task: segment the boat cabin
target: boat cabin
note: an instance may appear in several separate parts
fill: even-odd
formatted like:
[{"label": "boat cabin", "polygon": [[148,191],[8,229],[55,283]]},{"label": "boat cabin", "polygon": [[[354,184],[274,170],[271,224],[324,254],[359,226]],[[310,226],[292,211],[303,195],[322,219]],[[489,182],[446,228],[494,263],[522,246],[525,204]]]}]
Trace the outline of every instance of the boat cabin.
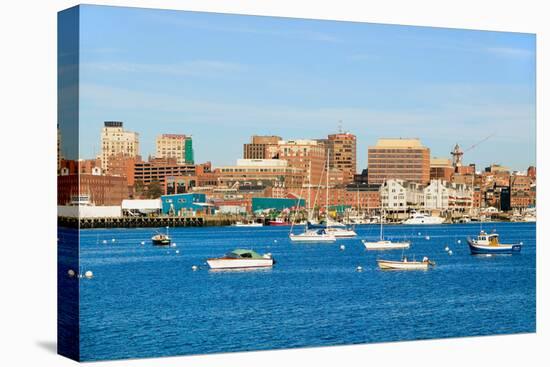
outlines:
[{"label": "boat cabin", "polygon": [[482,231],[479,235],[477,239],[477,243],[480,244],[492,246],[499,246],[499,235],[495,233],[487,234],[486,232]]}]

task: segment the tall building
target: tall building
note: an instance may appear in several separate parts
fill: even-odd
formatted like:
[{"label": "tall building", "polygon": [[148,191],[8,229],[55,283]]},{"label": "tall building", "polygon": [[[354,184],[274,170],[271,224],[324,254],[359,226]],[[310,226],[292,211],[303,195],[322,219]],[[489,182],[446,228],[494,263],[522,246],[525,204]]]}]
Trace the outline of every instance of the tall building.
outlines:
[{"label": "tall building", "polygon": [[299,169],[303,172],[303,183],[306,185],[316,186],[320,184],[325,186],[325,182],[321,182],[321,178],[325,178],[324,173],[326,165],[325,148],[315,140],[288,140],[286,141],[280,140],[276,146],[269,146],[267,151],[269,156],[288,161],[288,167]]},{"label": "tall building", "polygon": [[192,142],[192,138],[193,137],[179,134],[161,134],[156,139],[156,158],[175,158],[178,165],[179,164],[194,164],[194,156]]},{"label": "tall building", "polygon": [[120,155],[128,157],[135,157],[139,155],[139,134],[135,132],[125,131],[123,128],[123,122],[117,121],[105,121],[104,124],[101,135],[101,152],[100,156],[101,162],[101,167],[105,172],[109,173],[109,158],[116,155]]},{"label": "tall building", "polygon": [[399,179],[422,184],[427,184],[430,180],[430,149],[422,145],[419,139],[402,139],[379,139],[376,146],[372,146],[368,148],[368,180],[369,184],[382,184],[385,180],[392,179]]},{"label": "tall building", "polygon": [[430,179],[433,180],[441,179],[441,180],[449,182],[455,170],[452,164],[450,159],[444,158],[439,158],[435,157],[430,159]]},{"label": "tall building", "polygon": [[356,156],[356,136],[349,133],[340,133],[328,135],[328,139],[326,140],[330,154],[329,164],[330,168],[337,169],[343,172],[345,183],[353,182],[354,176],[356,173],[356,167],[357,163]]},{"label": "tall building", "polygon": [[282,140],[282,138],[278,136],[258,136],[256,135],[251,137],[251,142],[247,144],[244,144],[243,151],[243,159],[268,159],[273,158],[268,155],[268,148],[271,146],[277,146],[278,142]]}]

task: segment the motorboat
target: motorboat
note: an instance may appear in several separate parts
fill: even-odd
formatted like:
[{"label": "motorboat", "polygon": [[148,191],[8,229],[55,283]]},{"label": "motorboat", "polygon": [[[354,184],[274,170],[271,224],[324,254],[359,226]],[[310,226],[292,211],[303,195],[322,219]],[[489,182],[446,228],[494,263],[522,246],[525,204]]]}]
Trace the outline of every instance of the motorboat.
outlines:
[{"label": "motorboat", "polygon": [[384,260],[380,259],[376,260],[380,269],[387,270],[428,270],[430,266],[435,266],[435,262],[431,261],[428,257],[424,257],[421,261],[409,261],[407,257],[402,257],[401,261]]},{"label": "motorboat", "polygon": [[270,226],[287,226],[291,225],[291,223],[281,218],[277,218],[273,220],[271,220],[268,222]]},{"label": "motorboat", "polygon": [[171,243],[171,238],[166,234],[162,234],[158,233],[160,234],[155,235],[151,238],[153,245],[158,246],[169,246]]},{"label": "motorboat", "polygon": [[445,218],[437,216],[433,216],[415,212],[416,213],[412,213],[411,217],[404,221],[403,224],[410,225],[421,225],[442,224],[445,220]]},{"label": "motorboat", "polygon": [[520,253],[522,248],[522,244],[501,244],[499,240],[499,235],[494,232],[489,234],[482,230],[476,239],[466,238],[472,255],[504,254],[511,254]]},{"label": "motorboat", "polygon": [[232,225],[232,226],[237,227],[262,227],[263,225],[263,223],[251,221],[246,222],[238,221],[237,222]]},{"label": "motorboat", "polygon": [[234,269],[257,268],[263,268],[272,267],[275,261],[270,253],[261,255],[252,250],[244,249],[236,249],[219,258],[211,258],[207,259],[207,263],[211,269]]}]

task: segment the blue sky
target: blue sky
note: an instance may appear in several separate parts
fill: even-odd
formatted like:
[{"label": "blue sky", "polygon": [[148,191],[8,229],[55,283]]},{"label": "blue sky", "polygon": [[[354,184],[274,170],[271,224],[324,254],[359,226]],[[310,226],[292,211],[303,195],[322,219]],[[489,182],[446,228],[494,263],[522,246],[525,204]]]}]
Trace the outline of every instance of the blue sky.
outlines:
[{"label": "blue sky", "polygon": [[98,155],[100,130],[104,120],[122,120],[127,129],[140,132],[141,155],[154,154],[154,139],[160,133],[181,133],[193,135],[196,161],[212,161],[215,166],[232,164],[242,156],[242,145],[254,134],[273,134],[289,138],[320,138],[337,131],[339,119],[344,129],[358,135],[358,170],[366,167],[368,147],[382,137],[417,137],[432,150],[432,156],[447,156],[456,142],[466,148],[489,135],[494,134],[487,142],[466,153],[465,160],[483,167],[493,162],[519,169],[535,164],[535,36],[527,34],[264,17],[94,6],[83,6],[80,20],[80,157],[87,158]]}]

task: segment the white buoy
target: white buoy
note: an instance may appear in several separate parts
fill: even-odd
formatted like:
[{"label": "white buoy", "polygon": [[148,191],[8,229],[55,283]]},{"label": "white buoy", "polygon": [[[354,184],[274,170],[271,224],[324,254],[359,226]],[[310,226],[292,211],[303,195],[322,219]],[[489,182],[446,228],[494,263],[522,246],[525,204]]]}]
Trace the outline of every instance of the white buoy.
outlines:
[{"label": "white buoy", "polygon": [[430,236],[425,236],[426,241],[427,240],[430,240]]},{"label": "white buoy", "polygon": [[178,254],[179,254],[179,250],[176,250],[175,253]]},{"label": "white buoy", "polygon": [[141,241],[141,245],[145,245],[145,241]]},{"label": "white buoy", "polygon": [[275,240],[274,239],[274,243],[277,243],[279,241]]},{"label": "white buoy", "polygon": [[103,244],[107,244],[107,240],[103,240],[102,242]]},{"label": "white buoy", "polygon": [[421,232],[418,232],[418,236],[421,236]]},{"label": "white buoy", "polygon": [[111,238],[113,239],[110,241],[115,242],[116,241],[115,238]]},{"label": "white buoy", "polygon": [[340,245],[340,250],[343,251],[345,250],[345,245]]},{"label": "white buoy", "polygon": [[84,276],[89,279],[93,278],[93,272],[89,270],[85,272]]},{"label": "white buoy", "polygon": [[457,243],[460,244],[461,242],[460,238],[458,241],[457,239]]},{"label": "white buoy", "polygon": [[523,242],[518,243],[521,245],[523,245]]},{"label": "white buoy", "polygon": [[198,270],[198,266],[194,265],[192,267],[192,271],[197,271]]},{"label": "white buoy", "polygon": [[447,251],[449,251],[449,247],[447,245],[445,248],[445,251],[449,252]]},{"label": "white buoy", "polygon": [[67,271],[69,277],[74,277],[76,274],[74,270],[73,269],[69,269],[68,272]]},{"label": "white buoy", "polygon": [[364,269],[360,266],[357,266],[356,271],[358,272],[362,272],[363,270]]},{"label": "white buoy", "polygon": [[453,251],[451,249],[450,251],[449,249],[448,254],[452,256],[453,255]]}]

